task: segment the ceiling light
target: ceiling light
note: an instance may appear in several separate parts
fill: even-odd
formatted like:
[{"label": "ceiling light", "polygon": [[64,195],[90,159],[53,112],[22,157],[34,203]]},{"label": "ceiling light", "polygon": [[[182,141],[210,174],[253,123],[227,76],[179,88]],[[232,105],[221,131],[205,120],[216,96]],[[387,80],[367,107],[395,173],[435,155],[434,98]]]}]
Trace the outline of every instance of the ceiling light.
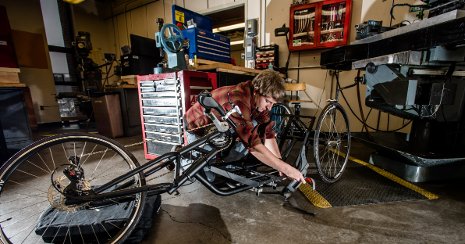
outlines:
[{"label": "ceiling light", "polygon": [[215,28],[211,31],[214,33],[221,32],[237,29],[243,29],[245,27],[245,23],[238,23],[240,24],[235,24],[227,26],[226,26]]},{"label": "ceiling light", "polygon": [[239,40],[237,41],[231,41],[230,43],[231,47],[233,45],[237,45],[245,43],[244,42],[244,40]]},{"label": "ceiling light", "polygon": [[62,0],[65,2],[72,4],[78,4],[83,2],[84,1],[86,0]]}]

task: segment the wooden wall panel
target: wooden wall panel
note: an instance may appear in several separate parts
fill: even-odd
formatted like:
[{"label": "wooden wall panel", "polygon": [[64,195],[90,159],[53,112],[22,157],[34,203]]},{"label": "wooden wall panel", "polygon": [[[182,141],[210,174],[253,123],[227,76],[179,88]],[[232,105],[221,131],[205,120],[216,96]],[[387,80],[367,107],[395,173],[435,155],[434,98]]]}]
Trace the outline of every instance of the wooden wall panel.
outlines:
[{"label": "wooden wall panel", "polygon": [[165,10],[163,1],[158,1],[147,5],[147,11],[148,37],[154,39],[155,33],[159,31],[158,29],[158,25],[156,23],[157,18],[163,18],[165,21]]},{"label": "wooden wall panel", "polygon": [[120,14],[122,15],[118,15],[116,19],[117,25],[118,26],[117,33],[118,38],[117,40],[117,44],[121,47],[125,45],[129,45],[129,34],[128,36],[129,22],[128,24],[126,20],[127,18],[125,17],[130,15],[128,14]]},{"label": "wooden wall panel", "polygon": [[44,38],[41,34],[37,33],[33,33],[24,31],[12,30],[13,41],[18,62],[20,67],[24,67],[44,69],[48,69],[47,56],[44,43]]},{"label": "wooden wall panel", "polygon": [[195,12],[207,9],[208,7],[207,0],[190,0],[185,2],[185,8]]},{"label": "wooden wall panel", "polygon": [[146,6],[144,6],[133,10],[129,13],[130,17],[130,25],[129,34],[133,34],[146,37],[148,36],[148,27],[151,23],[147,23],[147,10]]}]

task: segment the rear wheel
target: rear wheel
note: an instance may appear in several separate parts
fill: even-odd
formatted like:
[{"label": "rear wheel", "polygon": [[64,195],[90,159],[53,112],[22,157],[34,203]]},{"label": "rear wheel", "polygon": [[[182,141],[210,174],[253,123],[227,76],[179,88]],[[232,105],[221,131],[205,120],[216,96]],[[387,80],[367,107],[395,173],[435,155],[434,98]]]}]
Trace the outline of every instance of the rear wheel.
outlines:
[{"label": "rear wheel", "polygon": [[319,117],[315,129],[313,151],[318,173],[324,182],[331,183],[335,182],[341,178],[347,164],[350,152],[350,147],[351,139],[348,120],[345,112],[339,103],[330,103],[324,108]]},{"label": "rear wheel", "polygon": [[[76,194],[100,186],[130,170],[140,166],[134,156],[118,143],[102,136],[82,133],[74,133],[45,138],[32,144],[20,151],[7,161],[0,171],[0,237],[2,243],[42,243],[46,242],[61,243],[121,243],[129,236],[139,220],[145,201],[146,193],[139,193],[129,199],[121,200],[115,200],[109,199],[104,206],[96,206],[89,203],[73,204],[67,204],[65,194]],[[143,173],[139,173],[118,184],[130,188],[146,185]],[[115,217],[114,210],[124,210],[124,213],[120,212]],[[79,179],[74,181],[69,179]]]}]

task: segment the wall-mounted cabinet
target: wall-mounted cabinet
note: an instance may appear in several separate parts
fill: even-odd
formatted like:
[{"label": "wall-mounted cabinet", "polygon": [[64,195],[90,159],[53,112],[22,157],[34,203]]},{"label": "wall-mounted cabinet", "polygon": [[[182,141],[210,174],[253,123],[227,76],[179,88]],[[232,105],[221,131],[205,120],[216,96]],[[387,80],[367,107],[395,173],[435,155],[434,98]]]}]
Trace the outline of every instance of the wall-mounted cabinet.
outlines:
[{"label": "wall-mounted cabinet", "polygon": [[344,45],[347,44],[348,37],[350,29],[350,20],[352,0],[327,0],[323,1],[306,4],[295,5],[290,8],[290,26],[289,51],[299,51],[303,50],[327,48]]}]

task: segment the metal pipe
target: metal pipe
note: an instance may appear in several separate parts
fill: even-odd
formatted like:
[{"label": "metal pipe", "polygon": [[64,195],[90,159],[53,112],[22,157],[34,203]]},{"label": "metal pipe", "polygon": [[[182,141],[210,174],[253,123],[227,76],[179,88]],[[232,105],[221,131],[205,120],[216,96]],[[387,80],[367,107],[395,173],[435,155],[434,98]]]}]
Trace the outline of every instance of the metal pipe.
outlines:
[{"label": "metal pipe", "polygon": [[209,182],[202,176],[198,174],[195,177],[206,187],[211,191],[216,194],[222,196],[227,196],[235,194],[252,188],[251,186],[246,186],[248,185],[239,188],[235,188],[229,191],[223,191],[217,188]]}]

